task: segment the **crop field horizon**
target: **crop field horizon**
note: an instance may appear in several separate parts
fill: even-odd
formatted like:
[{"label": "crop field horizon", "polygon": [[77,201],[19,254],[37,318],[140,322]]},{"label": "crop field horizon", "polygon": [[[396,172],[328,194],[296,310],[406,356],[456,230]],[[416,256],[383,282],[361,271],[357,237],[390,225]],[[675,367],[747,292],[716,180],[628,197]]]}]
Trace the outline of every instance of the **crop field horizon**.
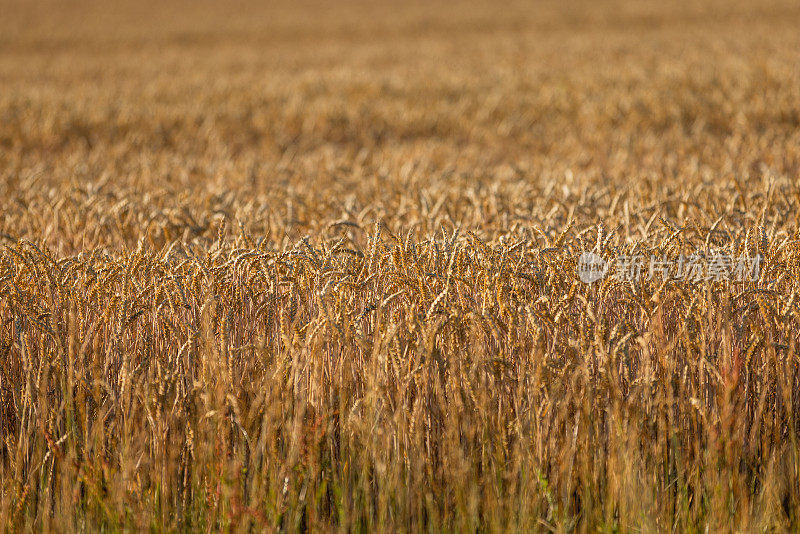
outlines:
[{"label": "crop field horizon", "polygon": [[0,531],[321,532],[798,531],[800,521],[800,4],[790,0],[734,1],[464,2],[132,2],[0,0]]}]

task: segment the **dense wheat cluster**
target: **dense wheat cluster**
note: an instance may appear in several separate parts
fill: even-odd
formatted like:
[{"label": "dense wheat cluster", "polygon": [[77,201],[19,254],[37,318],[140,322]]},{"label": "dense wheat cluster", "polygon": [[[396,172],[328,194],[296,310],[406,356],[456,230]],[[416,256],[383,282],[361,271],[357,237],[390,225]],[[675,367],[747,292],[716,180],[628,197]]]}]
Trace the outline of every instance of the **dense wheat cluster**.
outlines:
[{"label": "dense wheat cluster", "polygon": [[[800,185],[800,5],[794,0],[509,3],[347,2],[329,4],[185,2],[4,2],[0,6],[0,521],[4,530],[314,531],[789,530],[800,529]],[[760,254],[764,259],[758,281],[622,281],[609,277],[590,285],[576,277],[577,258],[588,250],[611,262],[623,255]]]}]

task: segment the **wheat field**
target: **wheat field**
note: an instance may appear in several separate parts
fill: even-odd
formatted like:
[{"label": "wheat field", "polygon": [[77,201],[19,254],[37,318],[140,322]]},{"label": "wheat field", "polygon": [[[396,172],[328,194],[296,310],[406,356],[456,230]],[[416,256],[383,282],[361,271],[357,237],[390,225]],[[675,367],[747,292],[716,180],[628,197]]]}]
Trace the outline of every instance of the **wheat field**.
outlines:
[{"label": "wheat field", "polygon": [[[689,0],[489,2],[190,2],[0,1],[0,524],[5,532],[39,531],[654,532],[798,531],[800,520],[800,7],[796,0]],[[610,263],[631,255],[669,257],[720,252],[764,258],[753,280],[579,280],[578,257],[588,251]]]}]

